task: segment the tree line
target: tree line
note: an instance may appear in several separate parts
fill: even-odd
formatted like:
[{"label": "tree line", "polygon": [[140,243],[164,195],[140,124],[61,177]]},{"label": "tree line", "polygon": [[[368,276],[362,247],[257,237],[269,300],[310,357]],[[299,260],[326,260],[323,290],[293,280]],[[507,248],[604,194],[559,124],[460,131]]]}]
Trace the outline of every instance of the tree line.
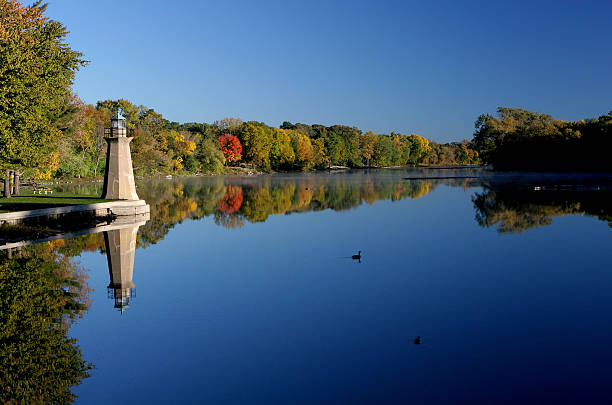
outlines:
[{"label": "tree line", "polygon": [[474,149],[478,152],[484,163],[490,164],[499,170],[560,170],[583,171],[612,171],[612,162],[607,155],[612,145],[612,112],[599,117],[574,121],[566,121],[555,119],[550,115],[537,113],[518,108],[498,107],[497,116],[486,114],[480,115],[475,124],[476,128],[472,142]]},{"label": "tree line", "polygon": [[417,165],[453,165],[478,163],[478,156],[466,141],[460,143],[438,144],[418,135],[364,133],[357,128],[340,125],[328,126],[284,123],[278,128],[254,121],[244,122],[238,118],[225,118],[211,123],[178,123],[167,120],[159,113],[145,106],[138,106],[124,99],[99,101],[95,106],[83,103],[77,96],[72,96],[66,109],[67,114],[61,131],[55,140],[55,148],[45,151],[47,159],[33,169],[33,175],[40,179],[49,179],[55,177],[95,177],[104,173],[106,154],[106,136],[111,116],[120,108],[127,119],[128,135],[134,137],[131,147],[134,170],[137,176],[149,176],[173,174],[222,173],[230,166],[246,166],[255,170],[267,171],[314,170],[337,166],[354,168]]}]

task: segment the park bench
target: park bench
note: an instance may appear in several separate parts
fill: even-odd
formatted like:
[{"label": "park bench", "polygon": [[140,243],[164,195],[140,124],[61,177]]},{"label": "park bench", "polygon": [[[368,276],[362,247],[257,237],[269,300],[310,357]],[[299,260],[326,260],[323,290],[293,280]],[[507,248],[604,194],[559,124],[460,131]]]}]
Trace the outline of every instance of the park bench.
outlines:
[{"label": "park bench", "polygon": [[50,188],[34,182],[35,183],[32,183],[33,190],[33,194],[45,195],[49,194],[53,194],[53,190]]}]

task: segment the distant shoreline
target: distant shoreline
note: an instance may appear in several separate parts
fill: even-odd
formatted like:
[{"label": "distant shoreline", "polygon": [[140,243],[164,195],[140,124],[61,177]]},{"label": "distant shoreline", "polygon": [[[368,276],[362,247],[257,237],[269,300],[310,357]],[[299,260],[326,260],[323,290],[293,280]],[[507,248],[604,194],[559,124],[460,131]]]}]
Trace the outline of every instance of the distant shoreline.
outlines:
[{"label": "distant shoreline", "polygon": [[[374,167],[358,167],[354,168],[345,166],[333,166],[330,168],[307,171],[273,171],[265,172],[254,169],[232,167],[230,171],[225,173],[206,173],[184,174],[145,176],[136,176],[137,180],[169,179],[176,178],[203,177],[232,176],[249,177],[253,176],[283,174],[312,174],[330,172],[372,170],[417,169],[430,171],[441,170],[458,170],[479,169],[486,170],[487,172],[500,174],[504,173],[509,174],[513,173],[518,176],[540,174],[547,176],[554,175],[565,175],[606,177],[612,174],[612,172],[600,171],[558,170],[553,169],[547,170],[525,170],[521,169],[505,170],[497,170],[489,165],[458,165],[450,166],[446,165],[438,166],[426,166],[396,166]],[[47,186],[76,183],[102,183],[104,178],[103,176],[92,178],[64,178],[40,182],[39,184]],[[31,180],[27,179],[21,185],[26,188],[31,184]]]}]

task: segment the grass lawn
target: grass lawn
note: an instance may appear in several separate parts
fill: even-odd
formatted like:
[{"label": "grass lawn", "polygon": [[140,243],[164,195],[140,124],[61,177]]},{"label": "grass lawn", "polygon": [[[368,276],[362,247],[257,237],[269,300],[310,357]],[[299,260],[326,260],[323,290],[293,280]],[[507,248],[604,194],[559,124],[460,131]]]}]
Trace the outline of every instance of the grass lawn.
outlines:
[{"label": "grass lawn", "polygon": [[0,198],[0,213],[28,210],[48,208],[62,206],[89,204],[112,201],[114,200],[103,199],[98,196],[90,196],[78,195],[70,193],[62,193],[54,192],[53,194],[41,195],[38,194],[34,195],[32,190],[22,190],[20,196],[13,196],[9,199],[5,198]]}]

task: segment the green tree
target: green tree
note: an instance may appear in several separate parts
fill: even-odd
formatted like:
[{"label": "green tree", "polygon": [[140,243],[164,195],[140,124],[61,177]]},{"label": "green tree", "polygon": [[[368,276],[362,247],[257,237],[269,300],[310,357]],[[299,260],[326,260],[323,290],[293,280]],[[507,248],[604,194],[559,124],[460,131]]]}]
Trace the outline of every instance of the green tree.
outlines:
[{"label": "green tree", "polygon": [[[558,169],[572,167],[583,170],[608,160],[597,152],[610,146],[610,140],[602,138],[594,144],[590,145],[582,139],[581,126],[559,120],[553,119],[550,115],[537,113],[518,108],[499,107],[497,111],[497,117],[487,114],[480,115],[475,124],[476,129],[472,143],[483,160],[498,169]],[[593,151],[598,156],[583,157]],[[575,165],[576,160],[580,160],[581,164]],[[603,166],[611,167],[606,162]]]},{"label": "green tree", "polygon": [[208,138],[201,141],[195,152],[195,157],[199,165],[201,171],[208,173],[221,173],[224,171],[225,159],[223,153],[219,148],[217,140]]},{"label": "green tree", "polygon": [[38,1],[28,7],[14,0],[5,0],[0,2],[0,163],[3,167],[16,166],[30,168],[45,164],[55,142],[62,135],[57,124],[66,112],[71,95],[71,87],[75,73],[85,62],[82,58],[82,54],[71,49],[65,41],[67,30],[62,24],[44,16],[46,5]]}]

